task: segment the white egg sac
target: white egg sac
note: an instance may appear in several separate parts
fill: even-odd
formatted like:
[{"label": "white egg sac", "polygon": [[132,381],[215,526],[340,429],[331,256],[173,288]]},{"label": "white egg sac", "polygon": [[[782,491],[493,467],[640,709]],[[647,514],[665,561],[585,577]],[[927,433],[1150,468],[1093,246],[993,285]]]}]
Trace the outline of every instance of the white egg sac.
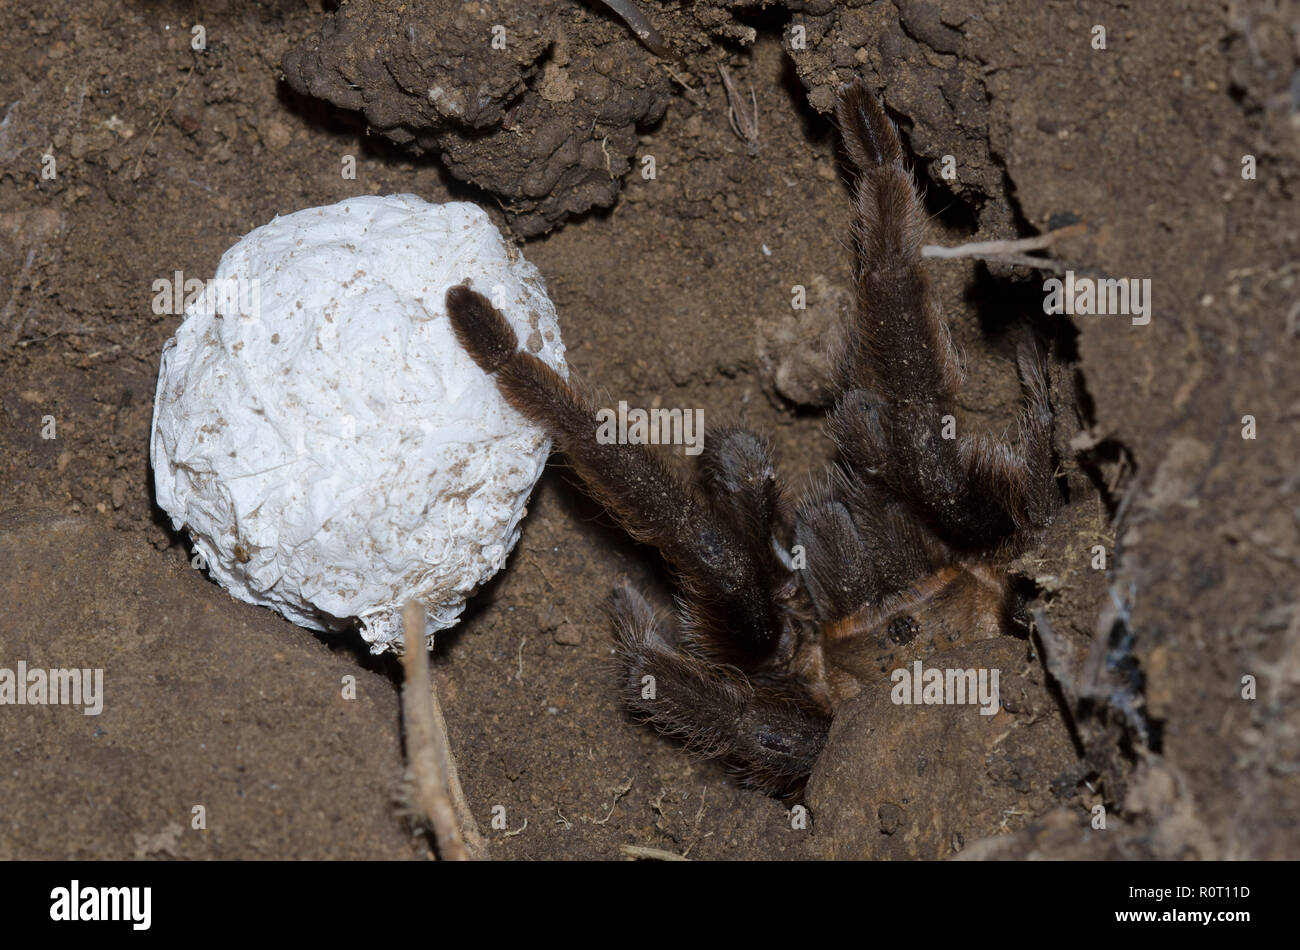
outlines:
[{"label": "white egg sac", "polygon": [[513,325],[523,346],[567,377],[557,318],[538,271],[504,240],[481,208],[465,203],[434,205],[412,195],[355,198],[277,218],[245,236],[225,254],[205,293],[188,302],[184,320],[163,351],[150,441],[157,499],[177,529],[186,529],[213,577],[240,600],[272,607],[297,624],[316,630],[342,630],[357,622],[373,652],[401,648],[400,607],[412,597],[428,607],[428,633],[454,625],[468,595],[500,569],[516,541],[528,498],[551,448],[546,435],[503,401],[492,379],[478,368],[455,340],[443,300],[448,287],[464,282],[490,297]]}]

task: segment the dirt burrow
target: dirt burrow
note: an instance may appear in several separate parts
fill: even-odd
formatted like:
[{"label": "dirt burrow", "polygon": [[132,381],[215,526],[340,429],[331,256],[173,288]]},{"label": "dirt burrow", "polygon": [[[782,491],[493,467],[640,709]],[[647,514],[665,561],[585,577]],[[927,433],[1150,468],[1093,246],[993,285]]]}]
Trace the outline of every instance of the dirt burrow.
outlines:
[{"label": "dirt burrow", "polygon": [[[1051,251],[1081,274],[1152,278],[1155,308],[1143,327],[1108,317],[1043,318],[1041,274],[959,262],[930,268],[969,373],[962,410],[996,431],[1014,416],[1013,325],[1029,317],[1053,340],[1059,450],[1069,502],[1040,546],[1015,565],[1058,637],[1054,656],[1038,636],[979,647],[1020,677],[1020,704],[996,730],[965,722],[961,742],[945,740],[941,715],[898,719],[896,706],[846,715],[812,790],[812,828],[797,832],[783,803],[736,788],[727,776],[627,721],[614,702],[602,603],[621,575],[661,594],[668,590],[655,559],[609,528],[557,465],[542,479],[520,548],[435,659],[466,787],[484,825],[497,804],[511,817],[494,844],[499,857],[613,856],[629,842],[707,857],[815,855],[1295,856],[1295,689],[1297,528],[1295,336],[1287,318],[1296,290],[1295,5],[1184,11],[1181,5],[852,3],[641,5],[682,62],[658,58],[597,4],[496,4],[513,44],[493,52],[482,5],[464,4],[439,25],[466,58],[438,57],[436,35],[382,3],[368,17],[278,5],[206,7],[207,50],[194,53],[187,9],[127,10],[96,2],[24,12],[0,51],[16,70],[0,80],[6,110],[0,130],[0,363],[4,369],[0,507],[52,507],[122,535],[139,567],[174,587],[187,554],[157,518],[148,488],[147,433],[158,354],[179,316],[150,312],[151,282],[176,270],[208,276],[225,246],[270,216],[363,192],[480,201],[528,243],[560,309],[575,371],[631,402],[705,407],[770,429],[795,482],[815,474],[827,455],[814,413],[818,323],[841,311],[849,283],[847,195],[827,114],[835,86],[856,74],[881,89],[910,146],[941,241],[1017,236],[1082,219],[1088,233]],[[113,740],[140,749],[87,816],[117,830],[85,847],[97,856],[120,856],[187,815],[187,800],[216,786],[174,737],[135,725]],[[296,761],[291,771],[371,823],[347,834],[364,853],[397,855],[372,771],[349,768],[344,757]],[[116,555],[6,563],[20,590],[69,601],[70,616],[95,617],[102,590],[81,578]],[[327,855],[328,823],[309,833],[232,797],[258,848],[225,825],[222,855]],[[254,672],[270,632],[251,633],[221,700],[194,695],[182,717],[259,721]],[[279,742],[310,742],[319,716],[281,715],[239,753],[254,775],[281,769]],[[284,707],[305,702],[313,638],[268,614],[282,632]],[[127,648],[162,618],[129,584],[104,635]],[[757,156],[730,129],[718,61],[759,108]],[[44,722],[43,745],[77,761],[86,722],[74,716]],[[55,787],[10,781],[11,815],[41,815]],[[365,734],[393,762],[401,736],[379,716]],[[182,672],[168,651],[134,653],[141,669]],[[1099,804],[1113,817],[1107,834],[1079,838]],[[791,318],[791,287],[810,288],[808,322]],[[5,655],[33,650],[11,625],[0,629]],[[75,661],[76,621],[58,627]],[[364,124],[302,92],[363,112]],[[57,157],[58,177],[39,176],[44,153]],[[1242,699],[1242,675],[1257,678],[1258,699]],[[339,176],[342,156],[357,157],[357,178]],[[1257,178],[1239,176],[1245,153],[1258,159]],[[1107,27],[1107,50],[1090,45],[1095,25]],[[1241,439],[1243,415],[1256,418],[1257,438]],[[208,591],[221,629],[225,594]],[[204,853],[182,834],[177,853]]]}]

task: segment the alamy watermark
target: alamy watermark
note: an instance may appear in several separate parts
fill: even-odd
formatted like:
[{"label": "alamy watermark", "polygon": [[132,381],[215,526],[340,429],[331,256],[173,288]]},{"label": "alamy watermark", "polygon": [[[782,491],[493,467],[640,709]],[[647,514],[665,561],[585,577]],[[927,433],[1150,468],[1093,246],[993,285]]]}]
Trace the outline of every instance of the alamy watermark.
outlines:
[{"label": "alamy watermark", "polygon": [[183,271],[176,270],[171,278],[158,278],[150,285],[153,292],[152,311],[158,315],[178,315],[192,310],[201,315],[233,317],[237,315],[247,320],[256,320],[260,315],[260,281],[256,279],[235,278],[215,279],[184,278]]},{"label": "alamy watermark", "polygon": [[51,892],[50,919],[57,922],[94,921],[119,921],[130,922],[134,930],[141,931],[151,929],[152,888],[148,886],[114,887],[83,886],[79,880],[73,879],[68,887],[56,887]]},{"label": "alamy watermark", "polygon": [[26,661],[19,661],[16,669],[0,668],[0,705],[84,705],[83,714],[97,717],[103,709],[103,669],[73,668],[28,668]]},{"label": "alamy watermark", "polygon": [[897,668],[891,674],[891,700],[899,705],[979,705],[981,715],[991,716],[997,713],[1000,707],[999,681],[1000,669],[925,668],[920,660],[916,660],[911,669]]},{"label": "alamy watermark", "polygon": [[704,431],[703,409],[629,409],[625,401],[620,400],[617,409],[601,408],[596,414],[599,425],[596,432],[596,440],[598,444],[684,445],[686,455],[698,455],[703,451]]},{"label": "alamy watermark", "polygon": [[1144,326],[1151,320],[1151,279],[1076,277],[1072,270],[1067,270],[1063,278],[1052,277],[1043,282],[1044,300],[1043,307],[1044,313],[1054,315],[1129,315],[1133,325]]}]

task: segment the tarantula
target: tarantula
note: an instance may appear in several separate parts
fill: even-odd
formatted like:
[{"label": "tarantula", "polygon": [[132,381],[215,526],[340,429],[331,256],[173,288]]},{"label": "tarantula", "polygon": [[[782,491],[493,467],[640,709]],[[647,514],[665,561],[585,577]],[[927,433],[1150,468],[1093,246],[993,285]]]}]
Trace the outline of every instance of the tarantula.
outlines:
[{"label": "tarantula", "polygon": [[447,306],[458,340],[512,406],[547,431],[592,492],[633,537],[657,547],[681,584],[677,624],[663,618],[628,584],[615,591],[613,616],[625,701],[633,711],[696,751],[725,760],[749,783],[776,793],[788,792],[809,776],[839,705],[881,674],[870,647],[885,637],[902,644],[923,632],[978,631],[988,636],[1007,630],[1017,605],[1004,561],[1029,532],[1049,521],[1056,499],[1045,355],[1031,339],[1019,345],[1017,361],[1023,394],[1019,433],[1014,443],[973,434],[949,438],[960,379],[959,362],[920,263],[923,208],[905,164],[897,132],[876,98],[858,81],[840,89],[836,112],[848,156],[856,168],[855,281],[859,314],[837,347],[835,381],[838,398],[827,425],[840,457],[826,478],[790,507],[767,438],[739,425],[709,434],[695,479],[685,482],[646,446],[598,442],[595,402],[520,347],[513,329],[485,297],[462,284],[447,291]]}]

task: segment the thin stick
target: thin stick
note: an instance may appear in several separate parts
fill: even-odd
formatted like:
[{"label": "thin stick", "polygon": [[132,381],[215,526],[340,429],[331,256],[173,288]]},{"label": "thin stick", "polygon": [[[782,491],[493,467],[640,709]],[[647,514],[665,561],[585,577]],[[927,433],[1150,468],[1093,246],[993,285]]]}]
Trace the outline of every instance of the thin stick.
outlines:
[{"label": "thin stick", "polygon": [[752,85],[750,86],[751,99],[750,110],[746,111],[742,98],[736,89],[728,72],[722,63],[718,63],[718,69],[721,76],[728,103],[728,118],[734,133],[746,143],[748,155],[755,156],[759,153],[758,109]]},{"label": "thin stick", "polygon": [[456,762],[450,751],[446,725],[437,695],[430,683],[430,695],[436,734],[441,737],[441,748],[444,754],[443,768],[450,800],[457,817],[459,827],[471,857],[481,857],[484,853],[486,842],[479,829],[459,780]]},{"label": "thin stick", "polygon": [[1052,259],[1028,257],[1025,252],[1045,249],[1061,238],[1070,236],[1086,230],[1086,223],[1081,222],[1051,231],[1045,234],[1025,239],[971,242],[951,247],[936,245],[924,245],[921,252],[924,258],[950,259],[971,257],[980,259],[1003,260],[1010,263],[1056,271],[1064,269],[1064,265]]},{"label": "thin stick", "polygon": [[405,646],[404,661],[405,681],[402,694],[408,756],[413,786],[413,804],[433,829],[439,855],[446,860],[466,860],[481,853],[483,841],[465,800],[447,738],[445,721],[431,681],[427,649],[424,638],[425,614],[422,606],[413,601],[404,605],[403,616]]},{"label": "thin stick", "polygon": [[196,64],[190,66],[190,68],[182,82],[178,86],[174,94],[156,120],[134,166],[132,174],[132,180],[137,180],[140,176],[140,168],[144,157],[157,132],[169,111],[194,74]]},{"label": "thin stick", "polygon": [[676,862],[685,861],[689,862],[689,858],[672,852],[657,848],[633,845],[623,845],[620,850],[627,856],[638,859],[656,860]]}]

